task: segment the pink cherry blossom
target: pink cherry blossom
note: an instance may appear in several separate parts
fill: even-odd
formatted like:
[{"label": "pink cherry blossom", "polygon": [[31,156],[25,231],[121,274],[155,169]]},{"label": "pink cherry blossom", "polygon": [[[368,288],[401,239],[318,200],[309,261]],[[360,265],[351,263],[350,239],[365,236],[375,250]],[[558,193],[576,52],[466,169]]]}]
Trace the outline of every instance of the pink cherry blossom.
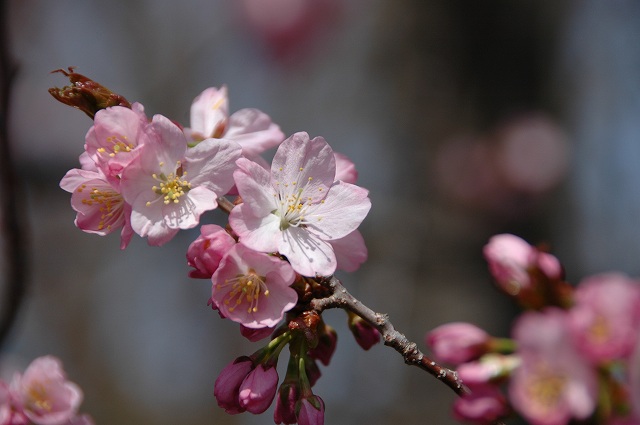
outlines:
[{"label": "pink cherry blossom", "polygon": [[354,314],[349,314],[348,324],[350,330],[359,346],[364,350],[368,350],[376,344],[380,342],[380,334],[378,330],[365,321],[360,317]]},{"label": "pink cherry blossom", "polygon": [[354,184],[357,182],[358,174],[354,163],[345,155],[334,151],[334,155],[336,164],[336,173],[335,180],[339,180],[348,183]]},{"label": "pink cherry blossom", "polygon": [[538,269],[551,279],[561,278],[562,268],[559,262],[554,256],[540,251],[515,235],[507,234],[494,235],[483,249],[484,255],[489,264],[489,268],[495,280],[509,294],[516,295],[524,288],[528,288],[532,283],[528,272],[534,267]]},{"label": "pink cherry blossom", "polygon": [[201,235],[188,247],[187,256],[188,265],[196,269],[189,272],[189,276],[193,278],[201,278],[210,279],[213,274],[217,269],[221,260],[226,254],[236,243],[233,237],[223,228],[217,225],[211,224],[200,226]]},{"label": "pink cherry blossom", "polygon": [[240,244],[236,244],[229,251],[212,277],[212,299],[222,315],[249,328],[255,328],[274,327],[283,317],[285,312],[291,309],[297,303],[297,292],[289,286],[295,281],[295,274],[289,263],[274,256],[252,250]]},{"label": "pink cherry blossom", "polygon": [[121,228],[121,249],[126,248],[133,234],[130,223],[131,208],[125,201],[119,191],[119,183],[117,179],[107,177],[101,170],[71,169],[63,178],[60,183],[60,188],[72,193],[71,202],[72,208],[77,212],[75,223],[78,228],[88,233],[93,233],[103,236]]},{"label": "pink cherry blossom", "polygon": [[515,355],[505,355],[490,353],[484,355],[477,360],[460,364],[456,370],[460,379],[467,385],[478,385],[487,384],[493,381],[509,376],[520,364],[520,358]]},{"label": "pink cherry blossom", "polygon": [[243,381],[239,389],[238,397],[240,406],[251,413],[258,414],[262,413],[267,410],[273,401],[276,393],[278,381],[278,376],[276,368],[259,364],[250,372]]},{"label": "pink cherry blossom", "polygon": [[573,346],[568,327],[568,312],[555,308],[549,308],[542,312],[526,312],[518,318],[514,325],[513,336],[518,345],[517,353],[521,359],[521,364],[513,373],[509,387],[509,398],[514,408],[532,425],[565,425],[572,419],[582,420],[590,416],[595,409],[597,396],[597,376],[587,361]]},{"label": "pink cherry blossom", "polygon": [[222,138],[235,141],[241,145],[244,155],[252,157],[258,155],[266,150],[276,146],[284,139],[284,135],[278,126],[272,122],[269,116],[256,109],[242,109],[229,116],[228,98],[226,85],[219,89],[208,88],[195,98],[192,104],[190,120],[191,128],[185,129],[185,134],[191,139],[197,141],[209,138]]},{"label": "pink cherry blossom", "polygon": [[273,327],[253,328],[249,328],[243,325],[240,325],[240,331],[241,335],[247,339],[252,342],[256,342],[265,338],[269,336],[273,333],[274,329]]},{"label": "pink cherry blossom", "polygon": [[295,382],[287,382],[285,377],[285,380],[278,390],[274,412],[274,422],[279,425],[282,424],[296,424],[297,422],[295,407],[300,395],[299,385]]},{"label": "pink cherry blossom", "polygon": [[155,115],[149,127],[149,140],[140,148],[138,156],[122,171],[121,191],[124,198],[132,207],[131,224],[134,231],[142,237],[148,237],[149,245],[161,245],[169,241],[181,229],[187,229],[197,226],[202,213],[217,207],[217,198],[225,194],[233,184],[232,173],[235,167],[234,162],[241,154],[241,149],[236,143],[224,140],[206,139],[193,148],[187,149],[186,139],[179,127],[163,116]]},{"label": "pink cherry blossom", "polygon": [[491,339],[490,335],[480,328],[470,323],[458,322],[454,322],[442,325],[430,331],[426,336],[426,342],[433,352],[435,358],[441,361],[456,365],[475,359],[487,351],[487,345]]},{"label": "pink cherry blossom", "polygon": [[579,284],[574,293],[575,303],[570,312],[572,334],[577,345],[581,352],[595,363],[628,358],[636,347],[637,336],[640,329],[640,282],[633,280],[622,274],[616,273],[608,273],[588,277]]},{"label": "pink cherry blossom", "polygon": [[83,397],[82,392],[78,386],[68,381],[59,360],[50,356],[36,358],[25,371],[23,375],[16,374],[10,385],[10,389],[14,393],[20,407],[26,417],[36,425],[53,425],[62,424],[74,418]]},{"label": "pink cherry blossom", "polygon": [[141,104],[134,103],[131,109],[123,106],[115,106],[100,110],[96,114],[94,118],[94,124],[88,132],[85,138],[85,148],[87,153],[96,164],[100,168],[109,176],[115,176],[120,174],[125,166],[134,159],[137,154],[138,147],[142,146],[149,139],[146,130],[148,121]]},{"label": "pink cherry blossom", "polygon": [[356,230],[341,238],[329,241],[330,244],[333,248],[337,264],[337,269],[352,273],[357,270],[368,258],[368,253],[363,236],[358,230]]},{"label": "pink cherry blossom", "polygon": [[331,241],[345,237],[355,230],[366,216],[371,206],[367,190],[351,184],[335,180],[335,159],[332,150],[323,138],[319,137],[310,140],[308,134],[300,132],[290,137],[281,144],[275,155],[270,173],[256,163],[243,158],[237,161],[239,168],[234,174],[235,183],[244,202],[232,210],[229,220],[241,243],[255,250],[265,252],[278,252],[287,257],[295,271],[305,276],[330,275],[336,270],[337,262]]}]

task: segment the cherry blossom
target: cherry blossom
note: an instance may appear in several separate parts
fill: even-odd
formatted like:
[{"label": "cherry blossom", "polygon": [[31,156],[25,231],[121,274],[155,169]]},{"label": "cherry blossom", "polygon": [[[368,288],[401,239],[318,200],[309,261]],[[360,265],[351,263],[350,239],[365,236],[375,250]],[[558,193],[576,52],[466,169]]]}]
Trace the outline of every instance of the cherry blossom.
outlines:
[{"label": "cherry blossom", "polygon": [[283,317],[285,312],[291,309],[297,303],[297,293],[290,286],[295,278],[295,274],[289,263],[274,256],[252,250],[238,243],[231,248],[212,277],[212,300],[222,315],[249,328],[255,328],[274,327]]},{"label": "cherry blossom", "polygon": [[572,335],[580,351],[595,363],[627,358],[631,355],[636,345],[637,336],[640,329],[640,282],[631,279],[621,273],[607,273],[589,277],[580,282],[574,293],[575,303],[570,313]]},{"label": "cherry blossom", "polygon": [[330,275],[336,270],[337,262],[331,241],[345,237],[355,230],[366,216],[371,206],[368,191],[352,184],[335,181],[335,160],[332,149],[321,136],[310,140],[307,133],[300,132],[293,135],[282,143],[275,154],[270,173],[256,163],[244,158],[237,160],[238,169],[234,174],[235,183],[244,202],[232,210],[229,220],[241,243],[255,250],[265,252],[278,252],[287,257],[295,271],[305,276]]},{"label": "cherry blossom", "polygon": [[521,364],[513,373],[509,386],[509,398],[514,408],[533,425],[565,425],[572,419],[586,419],[595,410],[597,393],[597,379],[595,371],[573,346],[569,332],[567,312],[556,308],[548,308],[543,312],[526,312],[519,317],[514,325],[513,336],[518,345],[517,353],[521,360]]},{"label": "cherry blossom", "polygon": [[430,331],[426,337],[426,343],[432,350],[435,357],[441,361],[450,363],[456,365],[475,359],[487,351],[487,345],[491,338],[489,334],[482,329],[472,324],[463,322],[454,322],[442,325]]},{"label": "cherry blossom", "polygon": [[200,216],[203,212],[217,208],[217,198],[225,194],[233,185],[232,172],[235,167],[234,162],[241,154],[241,148],[236,143],[225,140],[206,139],[193,148],[187,149],[186,139],[179,127],[163,116],[155,115],[149,127],[149,141],[140,148],[139,155],[122,171],[121,190],[124,198],[132,207],[131,224],[134,231],[142,237],[148,237],[149,245],[161,245],[167,242],[181,229],[193,228],[198,225]]},{"label": "cherry blossom", "polygon": [[185,133],[189,139],[199,141],[209,138],[233,140],[241,145],[244,155],[252,157],[278,145],[284,139],[284,135],[278,125],[274,124],[268,115],[256,109],[250,108],[240,110],[229,116],[228,98],[226,85],[219,88],[208,88],[195,98],[191,107],[190,121],[191,127],[185,129]]},{"label": "cherry blossom", "polygon": [[201,278],[210,279],[213,274],[217,269],[221,260],[226,254],[236,243],[232,236],[224,229],[218,225],[208,224],[200,227],[201,235],[188,247],[187,254],[188,265],[196,269],[189,272],[189,276],[193,278]]},{"label": "cherry blossom", "polygon": [[63,424],[73,419],[82,400],[83,396],[82,392],[77,385],[68,381],[59,360],[50,356],[36,358],[25,371],[23,375],[16,374],[10,384],[10,389],[17,401],[17,405],[27,418],[36,424],[47,425]]}]

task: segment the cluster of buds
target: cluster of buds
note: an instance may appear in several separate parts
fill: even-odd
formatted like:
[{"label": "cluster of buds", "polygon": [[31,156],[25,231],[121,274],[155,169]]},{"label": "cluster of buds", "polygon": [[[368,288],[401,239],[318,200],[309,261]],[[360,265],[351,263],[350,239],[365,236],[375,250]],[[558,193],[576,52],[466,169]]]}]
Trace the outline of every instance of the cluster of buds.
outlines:
[{"label": "cluster of buds", "polygon": [[[209,302],[222,318],[239,323],[241,334],[254,342],[272,335],[270,343],[252,355],[239,357],[222,371],[213,391],[220,406],[231,414],[243,412],[263,413],[275,398],[278,378],[275,366],[281,350],[289,344],[291,356],[287,375],[280,388],[275,417],[276,423],[322,424],[325,404],[310,389],[321,374],[316,361],[328,365],[338,337],[311,306],[311,299],[328,296],[326,283],[336,270],[356,271],[367,258],[367,249],[358,228],[371,207],[368,191],[356,185],[357,174],[354,164],[345,156],[335,152],[322,137],[311,138],[304,131],[286,137],[266,114],[256,109],[243,109],[230,115],[226,87],[205,89],[192,103],[188,128],[158,114],[149,119],[141,103],[104,103],[104,99],[125,99],[70,70],[71,88],[50,89],[55,98],[83,110],[95,120],[87,134],[79,168],[69,171],[59,185],[72,194],[71,204],[76,213],[76,226],[85,232],[104,235],[120,230],[122,250],[126,248],[134,234],[147,238],[149,245],[159,246],[168,242],[181,230],[199,226],[203,214],[220,206],[229,215],[226,226],[210,224],[200,226],[200,236],[190,245],[186,255],[191,277],[209,279],[213,285]],[[377,330],[352,313],[348,314],[349,326],[359,344],[366,350],[381,339]],[[277,147],[271,166],[260,155],[267,150]],[[77,99],[77,91],[82,89],[83,101]],[[227,201],[225,195],[236,197],[234,202]],[[93,106],[88,114],[86,104]]]},{"label": "cluster of buds", "polygon": [[565,425],[575,421],[590,421],[594,423],[634,425],[640,422],[640,303],[640,282],[618,273],[601,274],[587,277],[574,287],[564,281],[562,267],[555,257],[532,246],[514,235],[495,235],[486,246],[484,253],[497,286],[513,297],[525,310],[514,322],[510,338],[496,338],[471,323],[452,323],[443,325],[428,333],[426,339],[436,358],[456,366],[460,378],[472,392],[456,400],[453,407],[455,418],[477,424],[489,424],[516,413],[533,425]]},{"label": "cluster of buds", "polygon": [[35,359],[22,374],[16,372],[9,383],[0,380],[0,425],[94,425],[93,420],[87,415],[78,415],[78,410],[83,398],[83,393],[77,385],[67,380],[60,361],[56,358],[48,356]]}]

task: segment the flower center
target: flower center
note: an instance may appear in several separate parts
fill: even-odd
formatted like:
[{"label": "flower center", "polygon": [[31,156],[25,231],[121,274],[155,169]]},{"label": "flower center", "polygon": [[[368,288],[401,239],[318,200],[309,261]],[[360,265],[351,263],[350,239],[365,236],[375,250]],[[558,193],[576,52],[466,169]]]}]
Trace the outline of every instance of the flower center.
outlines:
[{"label": "flower center", "polygon": [[528,392],[532,399],[536,401],[540,408],[551,410],[560,403],[562,403],[562,397],[566,384],[566,378],[550,369],[547,365],[539,365],[530,380],[528,386]]},{"label": "flower center", "polygon": [[126,152],[130,152],[134,148],[133,144],[128,142],[126,136],[122,135],[114,135],[106,138],[106,142],[110,145],[110,151],[106,148],[102,147],[97,150],[99,153],[104,154],[108,152],[109,157],[115,157],[117,153]]},{"label": "flower center", "polygon": [[234,311],[236,307],[243,303],[248,303],[247,313],[254,313],[258,311],[259,307],[259,300],[261,295],[268,297],[270,293],[266,284],[266,277],[258,275],[253,269],[249,269],[248,274],[239,274],[234,278],[225,280],[221,287],[231,286],[231,289],[224,298],[223,301],[230,312]]},{"label": "flower center", "polygon": [[28,395],[28,400],[27,404],[32,407],[37,411],[52,411],[52,405],[50,400],[47,400],[47,393],[43,385],[39,383],[33,383],[29,388],[27,393]]},{"label": "flower center", "polygon": [[[312,197],[306,196],[307,188],[313,177],[309,177],[302,188],[299,186],[298,181],[293,181],[289,183],[276,182],[277,191],[274,195],[278,208],[271,212],[280,217],[280,230],[283,231],[290,227],[305,227],[308,223],[306,216],[315,205]],[[324,204],[324,199],[319,202]],[[304,171],[301,167],[300,171]]]},{"label": "flower center", "polygon": [[[177,163],[177,169],[175,173],[170,173],[168,176],[163,173],[159,174],[152,174],[152,177],[159,182],[159,186],[154,185],[151,190],[162,197],[164,204],[168,205],[168,204],[172,203],[176,204],[180,202],[180,198],[186,194],[191,188],[191,184],[185,178],[187,173],[183,169],[179,160]],[[147,206],[151,206],[151,202],[147,202]],[[160,163],[161,167],[164,163]]]},{"label": "flower center", "polygon": [[[123,198],[119,193],[112,189],[100,189],[93,187],[90,191],[89,195],[82,199],[82,204],[89,206],[99,205],[99,210],[101,214],[97,229],[102,230],[106,225],[107,230],[111,230],[111,223],[117,216],[123,203]],[[77,192],[81,193],[86,189],[86,185],[84,184],[78,187]]]}]

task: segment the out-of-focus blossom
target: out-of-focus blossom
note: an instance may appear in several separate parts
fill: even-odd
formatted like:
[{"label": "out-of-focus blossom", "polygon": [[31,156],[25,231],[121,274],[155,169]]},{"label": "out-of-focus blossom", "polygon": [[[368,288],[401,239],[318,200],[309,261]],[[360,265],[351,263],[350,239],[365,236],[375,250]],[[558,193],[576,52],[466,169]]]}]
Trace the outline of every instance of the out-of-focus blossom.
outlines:
[{"label": "out-of-focus blossom", "polygon": [[460,364],[456,369],[459,377],[466,385],[480,385],[503,379],[509,377],[515,368],[519,366],[520,360],[518,356],[489,353],[484,355],[477,360]]},{"label": "out-of-focus blossom", "polygon": [[561,264],[553,255],[543,252],[532,246],[522,239],[512,234],[500,234],[492,237],[482,251],[489,265],[490,272],[502,290],[511,295],[518,296],[522,291],[535,290],[534,285],[539,282],[532,281],[532,273],[536,276],[541,275],[547,280],[557,280],[561,279],[563,272]]},{"label": "out-of-focus blossom", "polygon": [[69,67],[67,71],[59,69],[52,72],[58,72],[69,78],[71,85],[60,88],[50,88],[49,92],[54,98],[63,103],[78,109],[84,112],[91,118],[99,111],[108,107],[116,106],[131,107],[130,103],[122,96],[114,93],[105,87],[81,74],[75,72],[73,67]]},{"label": "out-of-focus blossom", "polygon": [[345,237],[358,227],[367,214],[371,206],[367,191],[357,186],[342,182],[335,182],[335,159],[332,150],[323,138],[318,137],[311,140],[306,133],[296,133],[281,144],[275,155],[270,173],[256,163],[243,158],[237,161],[239,168],[233,175],[243,202],[232,210],[229,219],[231,225],[243,244],[255,250],[265,252],[278,252],[287,257],[295,271],[305,276],[329,276],[336,270],[337,262],[331,241]]},{"label": "out-of-focus blossom", "polygon": [[431,349],[435,358],[440,361],[456,365],[478,358],[487,351],[490,335],[480,328],[470,323],[458,322],[442,325],[430,331],[426,336],[426,343]]},{"label": "out-of-focus blossom", "polygon": [[237,414],[247,410],[239,403],[239,394],[240,388],[243,382],[248,375],[254,368],[253,362],[249,357],[243,356],[236,359],[222,370],[215,382],[214,387],[214,395],[219,406],[225,410],[229,414]]},{"label": "out-of-focus blossom", "polygon": [[369,350],[371,347],[380,342],[380,334],[378,330],[365,321],[359,316],[348,311],[348,326],[359,346],[365,350]]},{"label": "out-of-focus blossom", "polygon": [[277,124],[272,122],[269,116],[256,109],[242,109],[229,116],[228,98],[226,85],[219,88],[208,88],[195,98],[191,107],[190,123],[191,127],[184,130],[188,138],[198,142],[208,138],[218,139],[222,138],[237,142],[242,147],[244,156],[255,157],[266,150],[276,146],[284,140],[284,135]]},{"label": "out-of-focus blossom", "polygon": [[193,278],[199,278],[210,279],[218,267],[220,262],[224,256],[236,243],[233,237],[223,228],[217,225],[210,224],[200,226],[200,236],[189,245],[186,256],[188,265],[196,269],[189,272],[189,276]]},{"label": "out-of-focus blossom", "polygon": [[506,398],[497,387],[490,385],[476,385],[470,387],[472,393],[463,395],[455,400],[453,406],[453,416],[460,421],[467,421],[475,424],[484,425],[488,425],[505,416],[509,413],[509,409]]},{"label": "out-of-focus blossom", "polygon": [[225,194],[233,184],[232,174],[235,167],[234,162],[241,154],[240,146],[231,141],[208,139],[189,149],[184,135],[180,128],[163,116],[155,115],[149,127],[150,139],[140,148],[139,155],[122,171],[121,192],[124,198],[132,207],[131,224],[134,231],[142,237],[147,237],[149,244],[159,246],[169,241],[181,229],[187,229],[197,226],[202,213],[217,207],[217,198]]},{"label": "out-of-focus blossom", "polygon": [[521,360],[520,366],[514,371],[509,384],[509,398],[514,408],[532,425],[566,425],[572,419],[582,420],[590,416],[595,409],[597,396],[597,378],[595,371],[587,361],[573,346],[569,328],[567,311],[556,308],[549,308],[542,312],[526,312],[518,318],[514,325],[513,336],[518,345],[517,353]]},{"label": "out-of-focus blossom", "polygon": [[103,236],[122,228],[121,233],[121,249],[126,248],[133,234],[130,222],[131,207],[125,201],[119,191],[119,183],[117,179],[108,177],[100,170],[71,169],[63,178],[60,183],[60,188],[72,193],[71,206],[77,213],[75,221],[75,225],[84,232],[97,234]]},{"label": "out-of-focus blossom", "polygon": [[297,406],[297,419],[299,425],[324,425],[324,402],[318,395],[312,395],[299,400]]},{"label": "out-of-focus blossom", "polygon": [[356,184],[358,177],[358,173],[356,169],[355,165],[346,155],[336,152],[334,152],[335,161],[336,165],[336,172],[335,181],[339,180],[347,183]]},{"label": "out-of-focus blossom", "polygon": [[131,108],[116,106],[101,110],[96,113],[93,126],[89,130],[85,138],[85,149],[88,155],[103,172],[110,177],[120,175],[124,167],[134,159],[140,147],[146,143],[149,137],[147,133],[148,120],[144,112],[143,106],[137,102]]},{"label": "out-of-focus blossom", "polygon": [[289,286],[295,281],[295,273],[289,264],[279,258],[265,253],[254,251],[240,244],[235,244],[221,261],[220,266],[212,276],[212,299],[218,309],[225,317],[237,322],[248,328],[255,328],[274,327],[283,317],[285,312],[292,308],[297,302],[297,292]]},{"label": "out-of-focus blossom", "polygon": [[640,282],[618,273],[609,273],[592,276],[585,279],[579,284],[574,293],[575,305],[570,309],[571,328],[575,343],[581,353],[596,363],[604,362],[617,359],[626,359],[631,355],[637,343],[637,336],[640,331]]},{"label": "out-of-focus blossom", "polygon": [[14,396],[18,407],[30,421],[38,425],[53,425],[64,424],[74,418],[78,408],[82,401],[83,395],[79,387],[75,384],[67,380],[59,360],[50,356],[36,358],[29,366],[22,375],[16,374],[10,383],[10,390]]},{"label": "out-of-focus blossom", "polygon": [[278,375],[275,367],[266,366],[262,364],[255,367],[246,377],[243,381],[239,389],[238,397],[240,406],[247,411],[256,414],[260,414],[267,410],[273,401],[276,393],[278,381]]}]

